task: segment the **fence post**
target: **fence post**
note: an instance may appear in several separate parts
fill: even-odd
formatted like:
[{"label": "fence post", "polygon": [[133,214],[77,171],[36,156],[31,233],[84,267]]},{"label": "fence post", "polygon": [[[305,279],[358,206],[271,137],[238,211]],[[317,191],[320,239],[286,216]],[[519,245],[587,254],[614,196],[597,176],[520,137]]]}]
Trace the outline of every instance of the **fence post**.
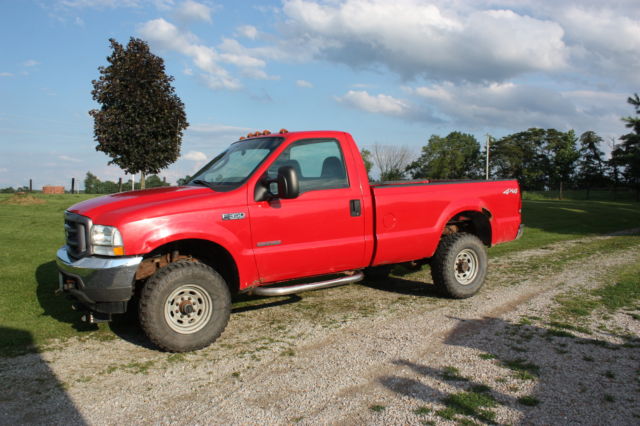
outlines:
[{"label": "fence post", "polygon": [[71,183],[71,194],[74,194],[75,192],[75,178],[72,178]]},{"label": "fence post", "polygon": [[120,177],[118,183],[118,192],[122,192],[122,177]]},{"label": "fence post", "polygon": [[32,179],[29,179],[29,192],[32,192]]}]

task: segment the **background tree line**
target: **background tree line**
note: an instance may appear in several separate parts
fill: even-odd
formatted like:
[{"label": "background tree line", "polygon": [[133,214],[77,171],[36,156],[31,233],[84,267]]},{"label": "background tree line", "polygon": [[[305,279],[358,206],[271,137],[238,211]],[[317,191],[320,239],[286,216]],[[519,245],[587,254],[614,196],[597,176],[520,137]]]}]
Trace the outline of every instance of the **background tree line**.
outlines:
[{"label": "background tree line", "polygon": [[[92,194],[108,194],[131,190],[132,186],[132,182],[130,178],[127,182],[102,181],[96,176],[88,171],[84,180],[85,193]],[[152,188],[166,186],[170,186],[165,179],[161,179],[158,175],[152,174],[154,175],[147,176],[145,188]],[[140,183],[134,183],[134,189],[140,189]]]},{"label": "background tree line", "polygon": [[[490,179],[514,178],[519,181],[522,189],[532,191],[559,189],[561,196],[564,189],[586,189],[588,199],[591,188],[609,188],[616,189],[622,185],[635,189],[637,197],[640,201],[640,99],[637,94],[627,100],[635,109],[636,116],[622,118],[630,132],[620,137],[621,144],[612,145],[611,158],[607,160],[601,148],[604,139],[593,131],[587,131],[578,136],[571,130],[564,132],[553,129],[532,128],[505,136],[496,140],[490,137],[488,174]],[[374,145],[371,150],[363,149],[362,154],[368,173],[376,166],[381,181],[407,179],[471,179],[486,178],[486,146],[482,147],[473,135],[454,131],[444,137],[432,135],[416,159],[411,160],[411,151],[405,146]]]}]

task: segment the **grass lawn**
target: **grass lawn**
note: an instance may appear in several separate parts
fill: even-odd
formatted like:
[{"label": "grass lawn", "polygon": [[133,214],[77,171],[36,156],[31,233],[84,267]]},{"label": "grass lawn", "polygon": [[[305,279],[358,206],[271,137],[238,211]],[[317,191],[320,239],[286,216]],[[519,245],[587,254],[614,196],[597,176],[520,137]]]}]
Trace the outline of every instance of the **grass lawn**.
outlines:
[{"label": "grass lawn", "polygon": [[[93,196],[90,195],[35,195],[43,204],[14,205],[5,203],[11,195],[0,194],[0,245],[3,255],[0,260],[0,355],[10,355],[31,350],[53,338],[62,338],[79,335],[112,336],[109,327],[80,323],[78,313],[70,310],[70,302],[63,297],[53,295],[59,281],[55,264],[55,252],[64,243],[63,222],[63,211],[73,204]],[[571,239],[586,235],[601,234],[640,226],[640,204],[632,202],[525,200],[523,215],[527,227],[524,237],[519,241],[498,246],[490,250],[490,255],[495,256],[511,251],[539,247],[557,241]]]},{"label": "grass lawn", "polygon": [[625,202],[578,200],[525,200],[523,202],[523,222],[525,226],[524,236],[518,241],[496,246],[489,251],[490,255],[494,256],[513,251],[541,247],[554,242],[573,239],[583,236],[605,234],[620,230],[640,227],[640,203],[634,202]]},{"label": "grass lawn", "polygon": [[[55,259],[56,250],[64,244],[63,217],[64,210],[73,204],[94,196],[88,195],[35,195],[45,203],[39,204],[13,205],[5,203],[12,196],[3,194],[0,197],[0,249],[3,253],[0,260],[0,354],[10,352],[16,348],[23,348],[33,342],[39,344],[50,338],[65,337],[77,334],[77,328],[89,329],[96,328],[76,322],[78,315],[69,309],[70,305],[65,299],[54,295],[58,280]],[[20,333],[13,330],[23,330],[30,333]]]}]

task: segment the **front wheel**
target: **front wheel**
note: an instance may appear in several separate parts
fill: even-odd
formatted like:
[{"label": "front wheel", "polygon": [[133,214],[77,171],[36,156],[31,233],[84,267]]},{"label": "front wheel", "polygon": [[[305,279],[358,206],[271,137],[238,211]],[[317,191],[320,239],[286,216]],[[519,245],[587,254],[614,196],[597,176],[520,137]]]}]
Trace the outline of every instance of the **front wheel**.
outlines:
[{"label": "front wheel", "polygon": [[183,352],[195,350],[208,346],[218,338],[226,326],[230,316],[231,299],[228,287],[224,279],[210,267],[202,263],[191,261],[177,261],[159,270],[145,285],[140,296],[139,317],[141,326],[151,341],[159,347],[170,352]]},{"label": "front wheel", "polygon": [[443,295],[454,298],[465,298],[473,296],[483,285],[487,271],[487,256],[486,249],[482,242],[474,235],[466,233],[456,233],[443,236],[437,250],[431,261],[431,272],[434,283],[438,291]]}]

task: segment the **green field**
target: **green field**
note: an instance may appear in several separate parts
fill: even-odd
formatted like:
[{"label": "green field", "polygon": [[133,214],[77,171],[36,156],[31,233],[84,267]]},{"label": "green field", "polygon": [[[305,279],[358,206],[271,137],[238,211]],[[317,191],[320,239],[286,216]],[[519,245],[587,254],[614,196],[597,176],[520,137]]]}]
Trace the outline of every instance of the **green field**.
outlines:
[{"label": "green field", "polygon": [[[63,297],[54,295],[58,279],[54,260],[57,249],[63,245],[63,211],[72,204],[91,197],[91,195],[35,195],[43,204],[7,205],[10,195],[4,195],[0,196],[0,245],[3,255],[0,260],[0,354],[7,355],[33,350],[50,339],[81,335],[86,336],[109,337],[113,334],[108,326],[99,327],[80,322],[78,313],[70,310],[70,302]],[[523,208],[524,221],[527,227],[525,236],[518,241],[493,248],[489,252],[491,256],[499,256],[508,252],[544,246],[557,241],[572,239],[587,235],[605,234],[611,232],[640,226],[640,204],[631,202],[590,201],[525,200]]]}]

